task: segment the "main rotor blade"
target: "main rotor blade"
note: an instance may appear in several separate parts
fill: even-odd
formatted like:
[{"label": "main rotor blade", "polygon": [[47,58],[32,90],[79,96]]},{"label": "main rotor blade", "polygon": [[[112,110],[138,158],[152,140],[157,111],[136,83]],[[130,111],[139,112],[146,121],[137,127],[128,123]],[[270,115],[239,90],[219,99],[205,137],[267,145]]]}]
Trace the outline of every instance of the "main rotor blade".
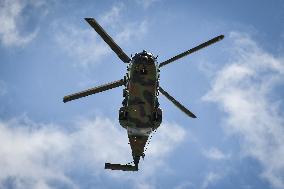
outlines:
[{"label": "main rotor blade", "polygon": [[160,67],[164,66],[181,58],[199,50],[206,47],[223,39],[224,37],[224,35],[219,35],[221,36],[218,36],[210,40],[195,47],[182,53],[171,58],[159,64],[159,68]]},{"label": "main rotor blade", "polygon": [[65,103],[69,101],[70,101],[90,95],[101,92],[114,88],[124,85],[124,80],[122,79],[120,80],[119,80],[109,83],[96,87],[88,89],[87,90],[76,93],[69,95],[68,95],[63,98],[63,102]]},{"label": "main rotor blade", "polygon": [[175,98],[170,95],[164,90],[160,87],[159,86],[159,91],[169,100],[175,105],[182,111],[190,117],[195,118],[197,117],[190,111],[186,108],[180,103],[176,100],[175,99]]},{"label": "main rotor blade", "polygon": [[85,18],[85,19],[94,29],[102,38],[110,47],[124,63],[129,63],[131,59],[126,55],[123,51],[114,41],[106,32],[97,22],[94,18]]}]

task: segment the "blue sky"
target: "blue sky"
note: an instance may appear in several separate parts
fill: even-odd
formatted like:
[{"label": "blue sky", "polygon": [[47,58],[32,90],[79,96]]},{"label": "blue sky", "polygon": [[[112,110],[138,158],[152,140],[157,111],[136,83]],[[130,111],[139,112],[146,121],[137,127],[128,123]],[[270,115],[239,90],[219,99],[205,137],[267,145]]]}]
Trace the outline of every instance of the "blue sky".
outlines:
[{"label": "blue sky", "polygon": [[[284,59],[284,4],[283,0],[237,1],[168,1],[164,0],[86,1],[20,0],[1,0],[0,5],[0,179],[0,188],[9,189],[31,188],[36,189],[58,189],[119,188],[154,189],[158,188],[195,189],[235,188],[254,189],[258,188],[273,189],[284,188],[284,121],[283,117]],[[161,68],[161,86],[197,115],[198,119],[189,119],[162,96],[158,97],[163,111],[163,123],[153,137],[138,173],[112,172],[104,169],[104,162],[125,163],[132,161],[126,132],[119,124],[117,118],[122,99],[122,87],[65,104],[61,101],[64,95],[122,78],[126,71],[126,67],[83,19],[85,17],[94,17],[125,51],[129,55],[146,49],[159,57],[160,62],[221,34],[225,34],[225,40]]]}]

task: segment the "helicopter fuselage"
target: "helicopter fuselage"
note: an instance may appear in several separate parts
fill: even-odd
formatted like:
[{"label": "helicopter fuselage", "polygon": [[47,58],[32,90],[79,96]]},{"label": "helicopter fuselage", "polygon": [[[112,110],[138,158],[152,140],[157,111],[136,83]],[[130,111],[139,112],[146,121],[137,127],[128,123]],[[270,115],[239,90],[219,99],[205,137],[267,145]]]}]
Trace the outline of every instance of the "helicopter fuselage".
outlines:
[{"label": "helicopter fuselage", "polygon": [[158,128],[161,123],[162,119],[162,112],[159,106],[158,98],[159,76],[159,69],[157,65],[156,58],[151,54],[144,51],[143,52],[136,54],[132,59],[128,67],[128,72],[125,78],[125,88],[123,91],[124,100],[122,101],[123,107],[120,108],[119,115],[119,121],[122,127],[123,127],[127,130],[130,143],[132,149],[133,157],[142,156],[144,151],[144,147],[147,141],[149,134],[154,130]]},{"label": "helicopter fuselage", "polygon": [[138,171],[138,166],[140,157],[144,157],[144,149],[150,134],[159,127],[162,121],[162,111],[159,107],[158,96],[160,92],[179,109],[191,118],[196,118],[196,115],[184,106],[159,85],[160,68],[177,60],[182,58],[223,39],[225,35],[220,35],[194,47],[158,64],[156,57],[144,50],[140,53],[136,53],[135,56],[130,58],[115,42],[101,26],[97,22],[94,18],[84,18],[91,26],[109,46],[116,54],[121,61],[128,64],[127,70],[128,72],[124,78],[79,92],[64,96],[63,101],[64,103],[84,97],[109,90],[124,85],[123,95],[124,99],[122,103],[123,106],[119,109],[119,122],[121,126],[127,130],[130,145],[132,150],[132,154],[134,162],[134,166],[127,164],[124,165],[120,164],[105,163],[105,169],[128,171]]}]

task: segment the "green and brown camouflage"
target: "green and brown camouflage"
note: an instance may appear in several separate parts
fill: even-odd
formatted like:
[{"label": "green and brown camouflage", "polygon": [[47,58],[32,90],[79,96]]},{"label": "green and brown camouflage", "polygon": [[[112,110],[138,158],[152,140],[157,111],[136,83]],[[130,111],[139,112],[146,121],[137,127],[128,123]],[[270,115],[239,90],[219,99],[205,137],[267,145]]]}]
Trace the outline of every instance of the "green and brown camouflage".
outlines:
[{"label": "green and brown camouflage", "polygon": [[148,138],[149,134],[160,126],[162,119],[162,112],[159,107],[158,98],[158,93],[159,71],[158,64],[156,63],[156,59],[152,54],[148,53],[144,50],[133,57],[131,62],[128,67],[128,72],[126,76],[126,87],[124,90],[124,95],[123,106],[120,110],[119,119],[121,126],[127,129],[130,145],[132,150],[132,154],[134,159],[144,155],[144,148]]},{"label": "green and brown camouflage", "polygon": [[159,64],[157,62],[157,57],[156,57],[144,50],[140,53],[136,53],[134,57],[130,58],[127,55],[104,30],[97,22],[94,18],[84,18],[102,38],[123,62],[128,64],[127,68],[128,72],[124,78],[116,81],[92,88],[80,92],[65,96],[63,99],[63,103],[111,89],[124,85],[123,95],[124,99],[122,103],[122,106],[119,111],[119,122],[121,126],[127,130],[130,145],[132,150],[132,154],[135,166],[126,164],[126,165],[106,163],[105,165],[105,169],[128,171],[137,171],[140,158],[145,156],[144,151],[145,145],[151,132],[159,127],[162,121],[162,111],[159,107],[158,96],[160,92],[178,108],[190,117],[195,118],[197,117],[173,97],[162,88],[159,85],[159,78],[160,68],[210,45],[224,39],[223,35],[218,36],[197,46],[175,56]]}]

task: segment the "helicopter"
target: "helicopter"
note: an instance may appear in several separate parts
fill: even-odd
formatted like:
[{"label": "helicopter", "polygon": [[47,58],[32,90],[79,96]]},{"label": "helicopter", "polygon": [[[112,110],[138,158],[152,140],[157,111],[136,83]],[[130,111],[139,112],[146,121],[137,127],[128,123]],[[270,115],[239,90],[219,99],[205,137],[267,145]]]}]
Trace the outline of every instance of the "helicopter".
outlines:
[{"label": "helicopter", "polygon": [[160,77],[160,69],[168,64],[186,56],[223,39],[225,35],[220,35],[199,45],[158,64],[157,57],[145,50],[130,57],[122,50],[108,34],[98,23],[94,18],[84,18],[89,24],[109,46],[116,54],[121,61],[127,64],[127,73],[122,79],[69,95],[65,96],[62,101],[65,103],[77,99],[122,86],[124,85],[122,106],[119,110],[119,122],[121,126],[127,130],[129,142],[132,152],[133,161],[134,165],[126,164],[119,164],[105,163],[105,169],[128,171],[138,171],[138,166],[141,156],[144,160],[145,155],[144,150],[145,146],[151,133],[157,130],[162,121],[162,110],[159,106],[158,96],[160,92],[177,107],[188,116],[192,118],[196,118],[195,114],[190,111],[167,92],[159,85]]}]

